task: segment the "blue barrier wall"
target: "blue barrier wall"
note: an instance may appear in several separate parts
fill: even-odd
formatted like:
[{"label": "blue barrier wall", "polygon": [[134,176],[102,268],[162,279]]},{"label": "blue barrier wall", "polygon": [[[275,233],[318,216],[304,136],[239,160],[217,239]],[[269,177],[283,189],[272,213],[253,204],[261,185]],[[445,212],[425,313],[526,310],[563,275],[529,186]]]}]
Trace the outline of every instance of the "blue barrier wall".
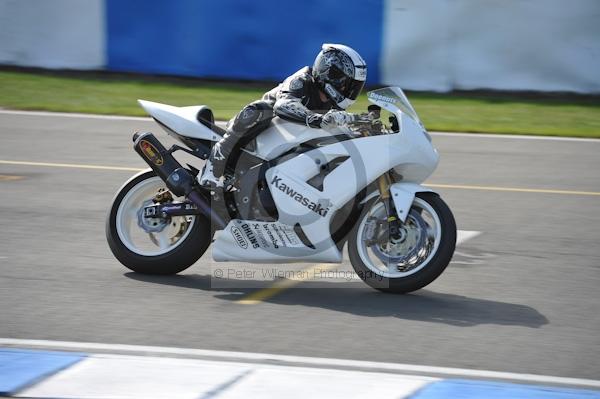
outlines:
[{"label": "blue barrier wall", "polygon": [[323,42],[347,44],[357,50],[371,67],[368,72],[368,83],[380,82],[378,69],[382,39],[383,0],[303,0],[265,0],[244,2],[237,0],[177,0],[173,1],[153,0],[106,0],[107,66],[109,70],[219,78],[270,80],[281,80],[305,65],[311,65]]},{"label": "blue barrier wall", "polygon": [[357,49],[369,63],[368,83],[373,84],[394,85],[413,90],[449,91],[456,89],[532,90],[600,93],[600,25],[598,21],[600,0],[499,0],[478,2],[471,0],[128,0],[45,0],[0,1],[0,64],[62,69],[90,69],[231,79],[280,80],[313,60],[323,42],[345,43]]}]

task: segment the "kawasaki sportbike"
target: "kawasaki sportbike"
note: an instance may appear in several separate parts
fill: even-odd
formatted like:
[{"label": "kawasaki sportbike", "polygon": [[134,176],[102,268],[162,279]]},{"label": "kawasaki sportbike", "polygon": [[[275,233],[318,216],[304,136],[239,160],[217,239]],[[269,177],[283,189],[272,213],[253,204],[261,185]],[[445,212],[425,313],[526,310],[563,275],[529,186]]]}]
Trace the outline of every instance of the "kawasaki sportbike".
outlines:
[{"label": "kawasaki sportbike", "polygon": [[[242,143],[230,158],[226,170],[226,189],[211,192],[198,184],[199,168],[190,162],[183,166],[172,154],[185,152],[194,160],[206,160],[212,145],[224,135],[224,130],[215,124],[212,112],[207,106],[177,107],[139,100],[141,106],[179,143],[167,149],[152,133],[136,133],[133,137],[135,149],[151,168],[134,176],[122,186],[116,195],[107,220],[107,239],[113,253],[120,262],[135,272],[154,274],[175,274],[194,264],[213,242],[212,257],[217,262],[231,261],[261,263],[314,262],[340,263],[346,241],[350,261],[357,275],[373,288],[388,292],[405,293],[422,288],[438,277],[449,263],[455,249],[456,227],[452,213],[439,195],[420,184],[436,169],[439,156],[417,115],[401,89],[390,87],[368,92],[370,104],[367,112],[355,116],[355,122],[334,132],[311,128],[275,117],[268,128],[249,142]],[[382,121],[382,108],[390,117]]]}]

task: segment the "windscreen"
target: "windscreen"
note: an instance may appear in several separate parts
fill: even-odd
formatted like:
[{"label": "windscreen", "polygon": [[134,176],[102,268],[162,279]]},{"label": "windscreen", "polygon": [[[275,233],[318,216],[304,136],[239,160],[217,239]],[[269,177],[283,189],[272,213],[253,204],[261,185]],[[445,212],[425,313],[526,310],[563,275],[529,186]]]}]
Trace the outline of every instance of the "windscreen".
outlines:
[{"label": "windscreen", "polygon": [[419,117],[402,90],[397,87],[388,87],[368,92],[367,95],[369,101],[391,112],[395,112],[399,110],[411,118],[420,123]]}]

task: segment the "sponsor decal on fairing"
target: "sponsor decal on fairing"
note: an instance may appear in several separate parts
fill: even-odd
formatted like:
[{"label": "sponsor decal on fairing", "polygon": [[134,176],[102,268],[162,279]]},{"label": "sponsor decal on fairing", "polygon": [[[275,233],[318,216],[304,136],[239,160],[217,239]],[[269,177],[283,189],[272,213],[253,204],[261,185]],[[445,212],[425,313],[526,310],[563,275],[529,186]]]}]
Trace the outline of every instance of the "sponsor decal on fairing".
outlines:
[{"label": "sponsor decal on fairing", "polygon": [[322,217],[326,216],[330,209],[329,207],[324,207],[319,203],[312,201],[306,196],[290,187],[286,183],[281,182],[282,178],[277,176],[274,176],[271,182],[273,186],[313,212]]},{"label": "sponsor decal on fairing", "polygon": [[385,96],[375,93],[368,93],[368,97],[374,100],[381,101],[393,104],[397,103],[398,100]]},{"label": "sponsor decal on fairing", "polygon": [[245,238],[244,238],[242,233],[237,227],[233,226],[230,231],[236,242],[242,249],[247,249],[248,247],[248,243]]}]

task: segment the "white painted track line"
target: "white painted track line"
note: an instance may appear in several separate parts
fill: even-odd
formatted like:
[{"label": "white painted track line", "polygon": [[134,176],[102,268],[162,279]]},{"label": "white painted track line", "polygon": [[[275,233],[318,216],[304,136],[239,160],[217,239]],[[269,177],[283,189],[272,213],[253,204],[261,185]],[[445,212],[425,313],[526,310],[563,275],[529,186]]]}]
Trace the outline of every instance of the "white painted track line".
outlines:
[{"label": "white painted track line", "polygon": [[[543,140],[556,141],[587,142],[600,143],[600,139],[564,137],[523,135],[475,133],[449,132],[428,132],[434,136],[447,137],[476,138],[519,140]],[[55,112],[41,111],[34,111],[14,110],[0,109],[0,115],[15,115],[30,116],[53,117],[78,118],[116,120],[141,121],[152,121],[152,118],[148,117],[123,116],[119,115],[104,115],[76,113]],[[216,123],[222,127],[226,122],[220,121]]]},{"label": "white painted track line", "polygon": [[345,399],[354,398],[369,398],[388,399],[408,398],[418,390],[437,380],[423,377],[418,377],[388,374],[313,368],[269,367],[260,366],[256,370],[242,380],[218,395],[218,399],[259,398],[330,398],[341,398]]},{"label": "white painted track line", "polygon": [[206,396],[212,390],[224,384],[233,376],[242,374],[247,368],[232,363],[228,364],[213,362],[209,365],[205,362],[192,359],[181,359],[132,356],[92,356],[20,392],[14,396],[29,398],[91,399],[116,397],[124,399],[129,398],[171,398],[194,399]]},{"label": "white painted track line", "polygon": [[491,379],[507,381],[513,381],[542,384],[549,384],[585,387],[600,388],[600,381],[596,380],[551,376],[482,370],[416,365],[354,360],[309,357],[286,355],[225,351],[198,349],[167,347],[130,345],[118,344],[90,343],[63,341],[35,340],[4,338],[0,338],[0,345],[5,346],[24,348],[64,349],[91,352],[98,351],[107,351],[150,355],[193,356],[203,358],[264,363],[273,362],[283,365],[294,366],[294,365],[326,368],[359,369],[357,370],[396,373],[408,373],[429,376],[444,376],[462,378]]},{"label": "white painted track line", "polygon": [[482,233],[478,231],[457,230],[457,233],[456,246],[458,246],[465,242],[478,236]]},{"label": "white painted track line", "polygon": [[[20,393],[16,397],[96,399],[114,397],[125,398],[211,398],[217,396],[221,398],[245,398],[249,397],[288,398],[320,397],[337,398],[391,398],[407,397],[429,383],[438,380],[426,377],[407,376],[385,373],[368,373],[356,371],[256,364],[245,364],[230,362],[143,356],[105,355],[93,355]],[[364,380],[377,381],[377,384],[365,384]]]},{"label": "white painted track line", "polygon": [[0,115],[12,115],[31,116],[52,117],[75,118],[95,119],[118,120],[143,121],[152,121],[152,118],[148,117],[123,116],[119,115],[110,115],[92,114],[74,113],[58,112],[36,111],[10,110],[0,109]]}]

